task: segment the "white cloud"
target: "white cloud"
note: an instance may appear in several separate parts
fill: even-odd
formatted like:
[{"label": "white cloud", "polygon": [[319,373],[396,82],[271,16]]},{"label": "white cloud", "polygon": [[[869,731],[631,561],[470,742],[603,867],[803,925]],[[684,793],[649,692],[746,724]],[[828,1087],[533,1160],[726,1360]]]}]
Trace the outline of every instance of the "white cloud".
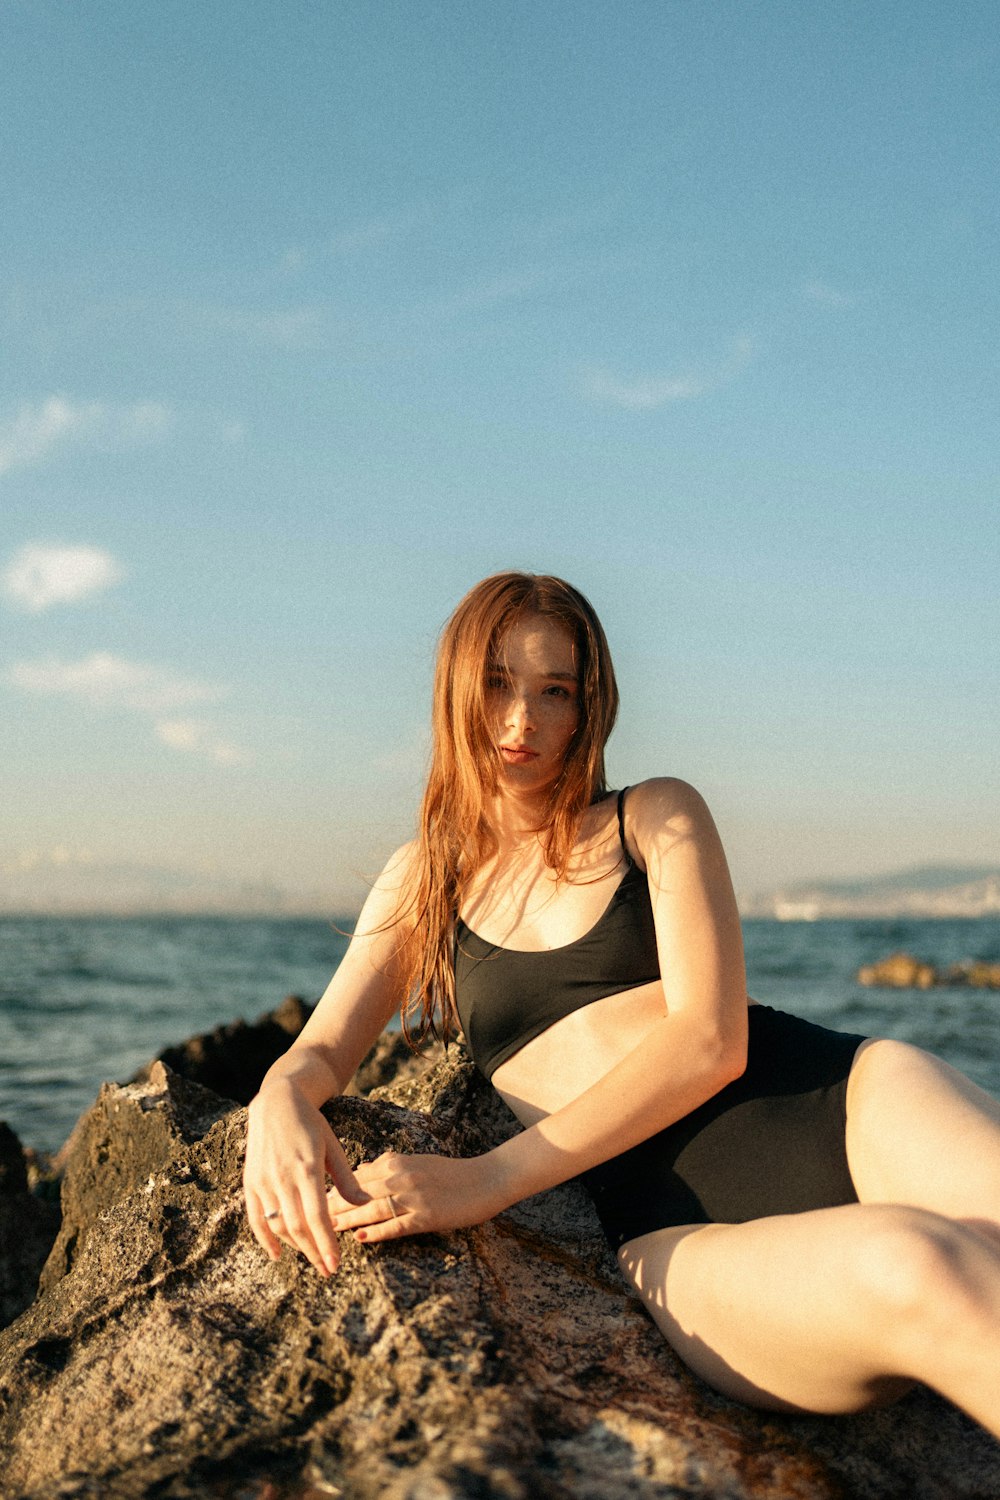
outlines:
[{"label": "white cloud", "polygon": [[32,871],[46,867],[89,866],[93,864],[94,858],[92,851],[84,847],[71,847],[60,844],[47,849],[30,848],[18,851],[0,867],[9,874]]},{"label": "white cloud", "polygon": [[339,229],[329,239],[328,248],[331,253],[339,255],[348,255],[375,249],[387,243],[405,237],[431,216],[427,206],[417,206],[370,217]]},{"label": "white cloud", "polygon": [[23,690],[41,696],[60,696],[80,700],[99,708],[122,708],[145,714],[159,715],[193,703],[214,700],[222,695],[223,689],[198,680],[179,677],[166,668],[130,661],[106,652],[97,652],[77,661],[47,660],[15,663],[8,672],[12,683]]},{"label": "white cloud", "polygon": [[848,309],[857,306],[857,300],[855,296],[821,281],[813,281],[803,287],[803,295],[809,299],[830,306]]},{"label": "white cloud", "polygon": [[369,251],[374,251],[398,239],[414,227],[421,216],[415,212],[369,218],[338,229],[325,240],[287,246],[280,259],[280,270],[293,275],[319,260],[330,256],[343,257],[357,256]]},{"label": "white cloud", "polygon": [[753,351],[752,341],[744,337],[737,341],[729,355],[720,365],[707,371],[665,375],[618,376],[601,367],[592,367],[584,376],[584,394],[592,399],[632,410],[652,410],[677,401],[695,399],[723,386],[736,377],[748,363]]},{"label": "white cloud", "polygon": [[121,443],[145,443],[162,435],[171,425],[173,415],[170,408],[164,403],[149,401],[126,406],[104,407],[104,418],[105,440],[117,445]]},{"label": "white cloud", "polygon": [[617,216],[617,199],[613,194],[603,199],[564,211],[554,211],[548,214],[530,214],[514,217],[507,222],[507,232],[514,243],[547,244],[569,238],[578,239],[594,230],[607,228]]},{"label": "white cloud", "polygon": [[477,312],[502,302],[521,300],[550,278],[547,272],[533,269],[490,277],[472,283],[451,295],[427,303],[417,310],[419,315],[446,318]]},{"label": "white cloud", "polygon": [[196,721],[190,720],[164,720],[156,723],[155,732],[162,741],[173,748],[184,751],[196,750],[203,735],[203,726]]},{"label": "white cloud", "polygon": [[308,305],[283,309],[254,309],[232,306],[180,304],[180,312],[202,329],[209,328],[289,349],[315,349],[325,347],[329,342],[328,316],[321,307]]},{"label": "white cloud", "polygon": [[228,741],[217,738],[211,725],[205,722],[191,719],[159,720],[154,726],[155,732],[161,741],[172,748],[185,753],[200,754],[222,765],[246,764],[251,758],[248,752]]},{"label": "white cloud", "polygon": [[58,604],[79,602],[103,591],[119,581],[123,575],[120,565],[106,550],[87,545],[60,545],[34,542],[26,544],[11,560],[0,578],[0,586],[10,603],[35,614]]},{"label": "white cloud", "polygon": [[250,331],[265,340],[289,348],[313,346],[317,338],[321,336],[322,314],[316,307],[304,307],[295,309],[267,311],[259,313],[237,313],[233,315],[230,325],[243,331]]},{"label": "white cloud", "polygon": [[704,381],[691,376],[683,377],[635,377],[623,380],[604,369],[596,368],[589,373],[586,384],[587,394],[596,400],[635,410],[651,410],[674,401],[691,399],[703,394],[707,388]]},{"label": "white cloud", "polygon": [[172,413],[165,404],[150,401],[128,404],[105,403],[97,401],[75,402],[61,395],[52,395],[37,405],[23,404],[11,418],[0,424],[0,475],[44,461],[56,449],[73,443],[113,450],[153,441],[169,427]]},{"label": "white cloud", "polygon": [[179,753],[194,754],[223,766],[245,765],[253,759],[248,750],[220,736],[212,724],[197,718],[174,717],[177,711],[220,698],[226,689],[198,679],[181,677],[165,667],[130,661],[107,652],[98,652],[76,661],[49,660],[16,662],[8,671],[8,680],[22,691],[39,696],[70,698],[100,710],[133,712],[149,722],[157,739]]},{"label": "white cloud", "polygon": [[93,427],[97,421],[100,409],[98,403],[75,405],[58,396],[51,396],[40,407],[22,406],[15,416],[0,431],[0,475],[16,467],[27,466],[44,458],[49,450],[74,435]]}]

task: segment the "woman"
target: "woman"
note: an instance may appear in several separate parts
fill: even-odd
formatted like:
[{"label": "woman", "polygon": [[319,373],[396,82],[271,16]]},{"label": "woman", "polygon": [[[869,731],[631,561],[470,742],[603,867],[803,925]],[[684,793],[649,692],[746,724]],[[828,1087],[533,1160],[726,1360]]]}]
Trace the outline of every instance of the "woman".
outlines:
[{"label": "woman", "polygon": [[[338,1266],[338,1233],[369,1243],[479,1223],[523,1198],[582,1173],[624,1273],[671,1344],[698,1373],[726,1394],[771,1409],[848,1413],[896,1396],[917,1380],[937,1388],[1000,1437],[1000,1106],[948,1066],[906,1044],[837,1034],[755,1004],[746,994],[740,925],[722,846],[705,803],[689,784],[657,778],[615,795],[606,788],[603,751],[617,712],[617,691],[604,634],[590,604],[564,581],[508,572],[482,581],[461,602],[442,634],[435,686],[433,760],[416,840],[394,854],[370,894],[345,958],[302,1034],[270,1071],[251,1106],[245,1184],[251,1229],[273,1258],[287,1242],[328,1275]],[[319,1106],[343,1090],[373,1041],[400,1007],[407,1030],[422,1039],[439,1015],[447,1033],[460,1020],[474,1058],[526,1129],[478,1159],[385,1155],[352,1171]]]}]

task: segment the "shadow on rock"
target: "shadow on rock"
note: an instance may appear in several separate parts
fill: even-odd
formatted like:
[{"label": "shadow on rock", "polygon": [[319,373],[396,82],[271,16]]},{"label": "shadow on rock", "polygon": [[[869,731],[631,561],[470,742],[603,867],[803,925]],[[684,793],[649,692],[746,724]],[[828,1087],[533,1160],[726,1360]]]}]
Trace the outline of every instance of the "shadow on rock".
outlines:
[{"label": "shadow on rock", "polygon": [[55,1198],[46,1194],[44,1181],[30,1182],[28,1159],[17,1136],[5,1122],[0,1122],[0,1327],[6,1326],[30,1306],[35,1296],[40,1274],[45,1264],[60,1224],[60,1208]]}]

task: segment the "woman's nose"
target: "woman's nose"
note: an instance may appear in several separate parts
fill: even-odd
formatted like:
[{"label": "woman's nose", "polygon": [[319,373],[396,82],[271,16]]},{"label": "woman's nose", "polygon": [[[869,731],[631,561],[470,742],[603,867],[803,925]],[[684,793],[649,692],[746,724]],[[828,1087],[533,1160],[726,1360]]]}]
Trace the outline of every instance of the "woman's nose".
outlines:
[{"label": "woman's nose", "polygon": [[531,726],[532,718],[532,713],[529,701],[525,695],[515,695],[511,696],[508,706],[507,721],[508,725],[513,728],[523,729]]}]

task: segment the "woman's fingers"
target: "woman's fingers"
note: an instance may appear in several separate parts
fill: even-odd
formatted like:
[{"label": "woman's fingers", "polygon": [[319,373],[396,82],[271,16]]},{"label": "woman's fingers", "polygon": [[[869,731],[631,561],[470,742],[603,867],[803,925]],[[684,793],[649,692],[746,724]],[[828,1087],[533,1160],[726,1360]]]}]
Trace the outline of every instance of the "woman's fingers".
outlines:
[{"label": "woman's fingers", "polygon": [[257,1193],[248,1187],[245,1191],[248,1217],[253,1234],[272,1260],[276,1260],[280,1257],[281,1245],[272,1228],[272,1221],[268,1219],[267,1214]]},{"label": "woman's fingers", "polygon": [[338,1232],[348,1231],[386,1221],[398,1220],[406,1214],[395,1201],[390,1194],[369,1198],[367,1203],[358,1207],[348,1207],[335,1215],[334,1223]]},{"label": "woman's fingers", "polygon": [[340,1260],[339,1246],[331,1218],[325,1188],[325,1179],[309,1178],[300,1189],[300,1198],[311,1245],[320,1258],[318,1263],[312,1255],[308,1256],[318,1268],[330,1274],[336,1271]]},{"label": "woman's fingers", "polygon": [[412,1216],[398,1215],[394,1218],[389,1218],[354,1231],[354,1239],[366,1243],[375,1243],[396,1240],[408,1235],[421,1232],[411,1220]]},{"label": "woman's fingers", "polygon": [[335,1222],[340,1214],[368,1202],[371,1195],[361,1189],[350,1199],[345,1198],[335,1186],[327,1186],[326,1195],[331,1219]]},{"label": "woman's fingers", "polygon": [[323,1276],[331,1274],[339,1263],[339,1250],[325,1201],[325,1192],[314,1179],[302,1176],[281,1194],[280,1203],[281,1220],[277,1233],[305,1256]]},{"label": "woman's fingers", "polygon": [[[303,1254],[324,1276],[333,1273],[341,1256],[330,1210],[364,1205],[370,1196],[357,1181],[344,1152],[326,1118],[292,1089],[262,1092],[250,1106],[244,1183],[248,1217],[254,1236],[272,1258],[278,1258],[282,1242]],[[327,1196],[328,1175],[332,1182],[330,1202]]]},{"label": "woman's fingers", "polygon": [[388,1152],[352,1171],[337,1139],[330,1130],[322,1163],[313,1171],[303,1161],[269,1187],[246,1187],[247,1213],[256,1238],[272,1259],[278,1258],[282,1241],[304,1255],[323,1277],[335,1272],[340,1262],[338,1234],[351,1231],[359,1241],[376,1242],[398,1239],[431,1227],[425,1212],[416,1210],[424,1198],[417,1183],[411,1182],[413,1161]]},{"label": "woman's fingers", "polygon": [[323,1185],[304,1176],[298,1182],[284,1183],[280,1188],[270,1189],[263,1194],[246,1187],[247,1213],[255,1236],[272,1259],[280,1257],[281,1241],[303,1254],[323,1276],[336,1270],[339,1263],[339,1248],[326,1202]]}]

